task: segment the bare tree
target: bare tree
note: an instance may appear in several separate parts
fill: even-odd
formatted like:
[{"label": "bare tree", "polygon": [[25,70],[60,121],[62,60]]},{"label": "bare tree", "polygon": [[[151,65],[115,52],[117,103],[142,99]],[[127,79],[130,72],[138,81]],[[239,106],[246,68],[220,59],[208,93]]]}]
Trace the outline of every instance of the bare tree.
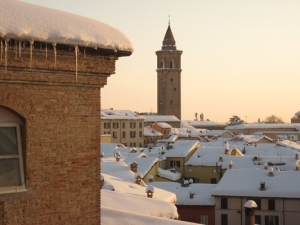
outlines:
[{"label": "bare tree", "polygon": [[232,125],[242,124],[245,122],[239,118],[241,117],[239,117],[235,115],[234,115],[230,118],[229,119],[229,123],[227,124]]},{"label": "bare tree", "polygon": [[284,123],[283,119],[282,118],[272,114],[272,115],[269,116],[265,118],[266,119],[262,122],[267,123]]}]

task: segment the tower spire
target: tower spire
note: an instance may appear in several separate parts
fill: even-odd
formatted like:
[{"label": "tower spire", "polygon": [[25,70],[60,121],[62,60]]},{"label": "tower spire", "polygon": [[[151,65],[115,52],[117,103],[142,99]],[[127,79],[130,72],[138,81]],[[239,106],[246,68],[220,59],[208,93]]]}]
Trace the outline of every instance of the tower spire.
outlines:
[{"label": "tower spire", "polygon": [[171,30],[170,23],[170,16],[169,14],[169,19],[168,26],[163,42],[162,50],[176,50],[176,44],[173,34]]}]

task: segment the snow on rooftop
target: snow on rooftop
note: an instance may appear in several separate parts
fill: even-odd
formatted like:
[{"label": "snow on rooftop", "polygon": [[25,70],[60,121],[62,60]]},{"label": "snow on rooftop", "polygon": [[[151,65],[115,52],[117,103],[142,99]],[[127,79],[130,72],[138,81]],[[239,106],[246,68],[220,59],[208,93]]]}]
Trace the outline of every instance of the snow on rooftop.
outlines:
[{"label": "snow on rooftop", "polygon": [[102,109],[101,112],[101,119],[120,119],[137,120],[144,120],[144,117],[139,115],[136,113],[132,111],[128,110],[116,110],[106,109]]},{"label": "snow on rooftop", "polygon": [[252,123],[248,124],[241,124],[229,126],[228,125],[225,129],[229,130],[240,129],[252,129],[254,128],[259,129],[263,129],[280,128],[282,129],[287,128],[297,128],[299,125],[291,123],[292,124],[286,123],[255,123]]},{"label": "snow on rooftop", "polygon": [[153,137],[161,137],[162,135],[162,133],[154,129],[149,126],[145,126],[147,127],[144,127],[144,136]]},{"label": "snow on rooftop", "polygon": [[149,157],[147,158],[125,158],[124,161],[127,165],[131,165],[134,161],[135,162],[138,164],[137,168],[137,172],[141,173],[143,178],[145,176],[155,164],[158,160],[157,158]]},{"label": "snow on rooftop", "polygon": [[194,127],[209,126],[213,127],[216,126],[227,126],[227,124],[215,122],[206,120],[200,121],[192,121],[189,120],[185,122],[187,123]]},{"label": "snow on rooftop", "polygon": [[147,225],[159,224],[168,225],[194,225],[194,223],[185,222],[178,220],[169,219],[152,216],[150,216],[138,213],[131,212],[105,207],[101,207],[101,224],[110,225],[114,225],[118,224],[127,225],[142,225],[140,224]]},{"label": "snow on rooftop", "polygon": [[172,126],[167,123],[163,122],[158,122],[160,123],[156,123],[162,128],[172,128]]},{"label": "snow on rooftop", "polygon": [[78,15],[53,9],[31,4],[15,0],[0,0],[0,19],[1,23],[0,30],[0,37],[5,38],[33,41],[39,41],[51,43],[67,44],[85,46],[96,48],[100,48],[125,51],[133,52],[133,46],[128,37],[118,30],[108,25],[98,21]]},{"label": "snow on rooftop", "polygon": [[[274,171],[274,176],[269,176],[268,173],[270,172],[263,170],[257,170],[227,170],[215,189],[211,191],[213,196],[239,196],[265,197],[292,198],[300,198],[300,192],[299,188],[300,184],[300,171]],[[260,183],[261,181],[265,182],[265,190],[260,190]]]},{"label": "snow on rooftop", "polygon": [[173,144],[173,148],[167,151],[164,156],[167,157],[186,157],[190,152],[194,150],[194,149],[199,147],[199,141],[193,140],[178,140]]},{"label": "snow on rooftop", "polygon": [[180,122],[180,121],[176,116],[172,115],[143,115],[145,118],[145,122]]},{"label": "snow on rooftop", "polygon": [[[102,172],[103,176],[104,174],[105,182],[103,188],[105,190],[107,185],[113,185],[115,192],[143,197],[146,197],[147,194],[145,193],[146,187],[137,184],[132,181],[128,181],[129,180],[124,179],[119,174],[119,177],[111,176]],[[159,188],[155,188],[155,194],[153,195],[153,199],[155,199],[171,203],[175,203],[176,201],[176,196],[175,194],[168,191],[163,190]],[[133,180],[134,175],[133,177],[132,175],[132,180]]]},{"label": "snow on rooftop", "polygon": [[169,169],[163,170],[165,169],[158,168],[158,172],[157,175],[164,178],[174,181],[176,181],[180,179],[182,175],[181,173],[176,171],[175,172],[171,172]]},{"label": "snow on rooftop", "polygon": [[[155,187],[163,189],[172,192],[176,194],[177,200],[176,205],[199,205],[214,206],[215,202],[213,197],[211,196],[211,192],[215,187],[216,189],[217,184],[198,184],[200,183],[191,184],[187,187],[181,187],[183,186],[179,183],[171,182],[173,183],[167,182],[151,182],[151,184]],[[194,193],[193,199],[190,198],[189,194],[190,192]]]}]

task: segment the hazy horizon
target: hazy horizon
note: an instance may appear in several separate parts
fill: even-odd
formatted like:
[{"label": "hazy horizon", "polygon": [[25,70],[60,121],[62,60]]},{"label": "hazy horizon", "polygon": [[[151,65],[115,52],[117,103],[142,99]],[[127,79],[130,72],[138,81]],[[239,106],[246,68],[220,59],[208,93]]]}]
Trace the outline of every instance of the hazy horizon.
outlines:
[{"label": "hazy horizon", "polygon": [[26,2],[70,12],[95,19],[110,25],[118,29],[128,36],[136,49],[130,57],[121,57],[116,63],[116,74],[108,78],[108,84],[102,89],[101,100],[102,108],[126,109],[142,112],[156,112],[157,108],[156,65],[156,51],[161,49],[163,38],[166,32],[170,14],[171,26],[178,50],[182,50],[182,115],[182,120],[194,120],[196,112],[204,115],[204,119],[226,123],[232,115],[236,115],[249,123],[264,119],[272,114],[280,117],[289,124],[291,119],[300,109],[296,104],[298,95],[300,48],[300,1],[294,0],[281,1],[277,0],[254,0],[250,1],[226,0],[191,0],[187,2],[178,0],[155,0],[151,1],[131,0],[126,1],[118,0],[103,1],[89,0],[83,1],[59,0],[23,0]]}]

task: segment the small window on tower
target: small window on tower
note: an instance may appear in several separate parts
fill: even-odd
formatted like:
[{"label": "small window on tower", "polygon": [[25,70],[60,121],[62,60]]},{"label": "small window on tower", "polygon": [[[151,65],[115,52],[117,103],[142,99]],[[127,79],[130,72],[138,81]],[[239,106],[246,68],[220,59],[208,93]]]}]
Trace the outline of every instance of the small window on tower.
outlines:
[{"label": "small window on tower", "polygon": [[174,81],[173,80],[171,77],[170,81]]},{"label": "small window on tower", "polygon": [[174,91],[177,91],[176,87],[175,89],[174,87]]},{"label": "small window on tower", "polygon": [[171,99],[170,104],[172,104],[172,100]]},{"label": "small window on tower", "polygon": [[161,60],[161,68],[165,68],[164,61],[165,60]]}]

